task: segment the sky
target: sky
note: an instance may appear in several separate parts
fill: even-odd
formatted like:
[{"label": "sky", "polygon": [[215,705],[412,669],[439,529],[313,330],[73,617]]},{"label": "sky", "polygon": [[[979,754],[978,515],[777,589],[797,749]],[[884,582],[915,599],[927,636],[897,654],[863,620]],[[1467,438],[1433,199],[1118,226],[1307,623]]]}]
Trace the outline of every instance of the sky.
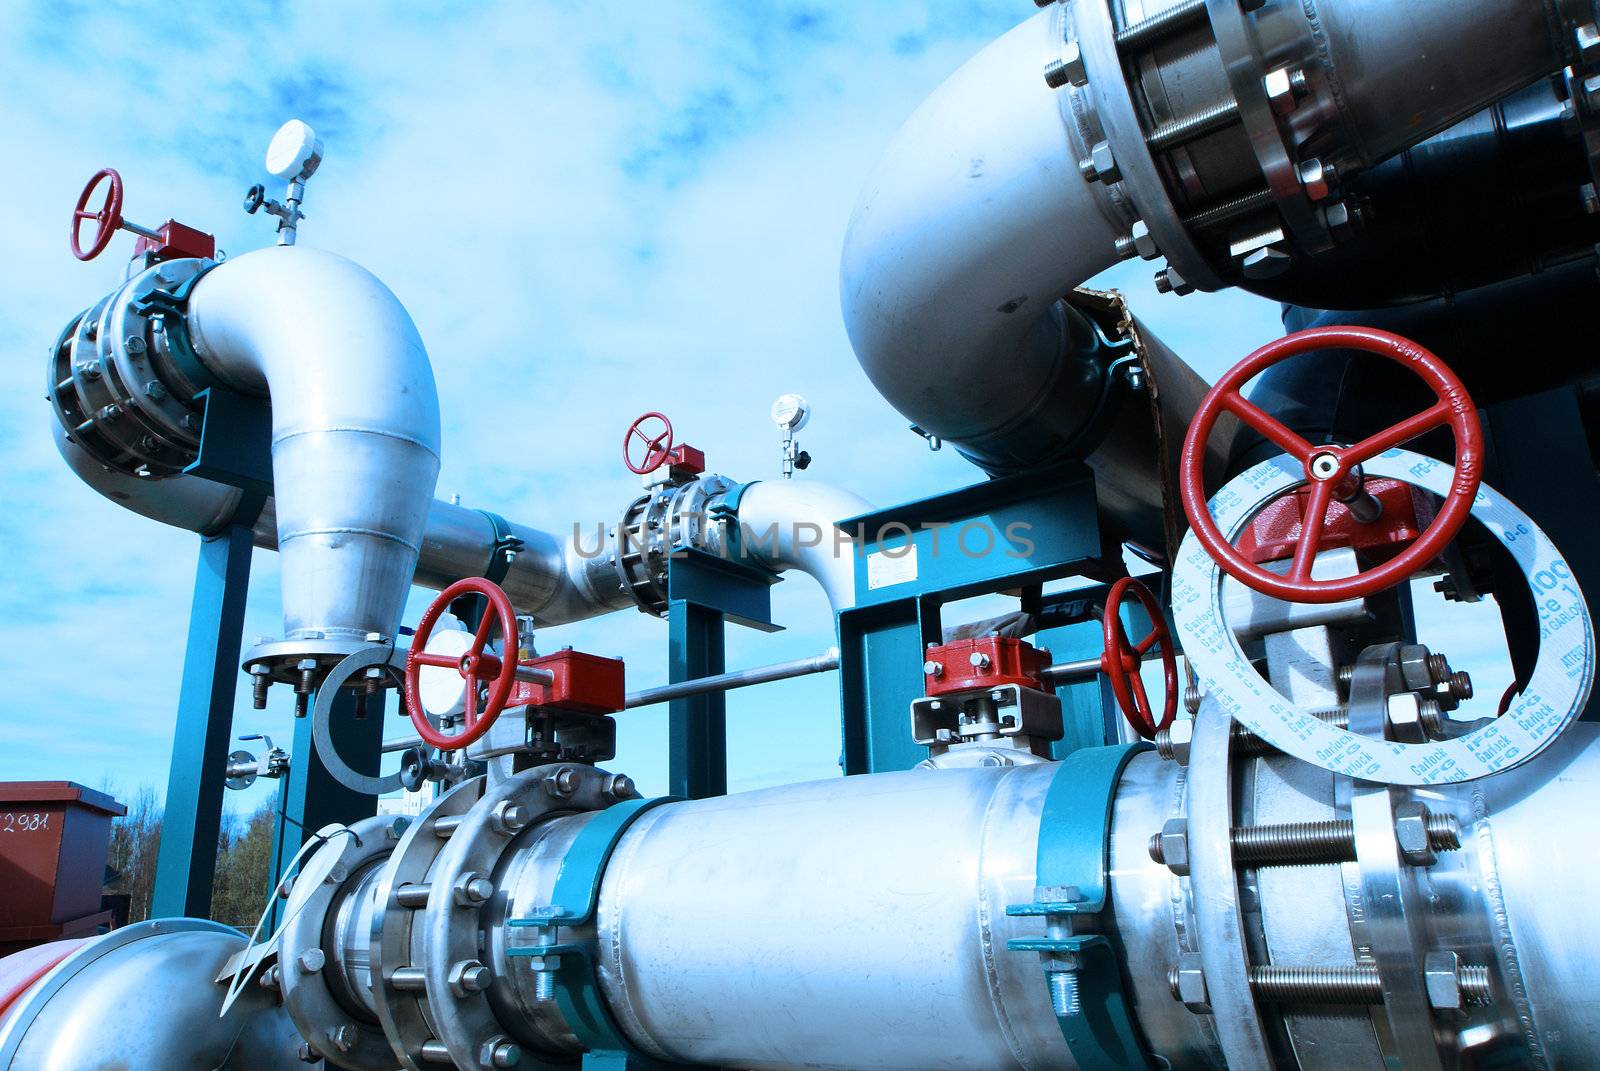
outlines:
[{"label": "sky", "polygon": [[[982,475],[950,449],[933,454],[866,382],[842,329],[837,286],[839,249],[857,190],[893,131],[946,75],[1034,8],[1023,0],[772,3],[227,4],[168,7],[66,2],[0,4],[0,197],[10,249],[0,295],[0,471],[6,506],[0,514],[0,715],[7,729],[0,779],[69,779],[123,790],[165,786],[198,538],[127,513],[81,484],[57,457],[44,389],[47,349],[69,318],[117,285],[132,236],[91,264],[71,259],[66,226],[80,187],[100,166],[118,167],[127,186],[125,216],[151,227],[173,218],[211,232],[232,255],[272,243],[273,221],[240,209],[273,131],[290,117],[310,122],[325,142],[325,160],[309,186],[300,242],[337,252],[374,271],[405,303],[431,353],[444,420],[439,494],[553,531],[618,515],[639,489],[618,458],[622,431],[638,412],[661,409],[716,470],[739,480],[779,478],[779,440],[767,410],[781,392],[806,394],[816,413],[800,437],[815,463],[802,477],[839,484],[882,506],[973,483]],[[737,789],[838,774],[838,704],[835,677],[826,674],[729,695],[730,783]],[[1149,265],[1135,260],[1094,283],[1120,288],[1156,333],[1209,379],[1280,330],[1275,306],[1241,293],[1176,297],[1155,292]],[[820,652],[834,642],[826,600],[798,574],[774,589],[775,636],[730,628],[728,665],[740,668]],[[539,643],[626,657],[630,689],[665,681],[665,624],[631,611],[540,634]],[[617,762],[648,793],[665,791],[665,707],[624,713]],[[275,554],[256,554],[245,641],[281,634]],[[234,730],[292,737],[291,696],[281,687],[264,713],[239,702]],[[229,801],[244,810],[265,799],[265,782]],[[416,590],[405,618],[413,623],[433,593]]]}]

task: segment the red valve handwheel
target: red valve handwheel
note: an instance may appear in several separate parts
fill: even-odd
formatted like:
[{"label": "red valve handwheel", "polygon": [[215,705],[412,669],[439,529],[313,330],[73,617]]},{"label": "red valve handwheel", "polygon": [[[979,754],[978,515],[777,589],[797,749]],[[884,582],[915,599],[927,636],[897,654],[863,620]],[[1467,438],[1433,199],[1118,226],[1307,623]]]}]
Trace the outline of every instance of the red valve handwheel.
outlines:
[{"label": "red valve handwheel", "polygon": [[[1100,666],[1110,681],[1114,695],[1132,727],[1145,739],[1150,739],[1174,721],[1178,693],[1177,670],[1175,652],[1158,602],[1147,586],[1132,577],[1124,577],[1115,583],[1108,594],[1103,616],[1104,646]],[[1140,675],[1140,667],[1145,656],[1158,643],[1161,651],[1165,697],[1161,719],[1156,721]],[[1123,599],[1130,591],[1144,607],[1153,624],[1151,632],[1135,646],[1128,638],[1119,613]]]},{"label": "red valve handwheel", "polygon": [[[484,578],[468,577],[449,586],[430,604],[419,621],[405,665],[406,709],[418,734],[428,744],[442,750],[460,749],[483,737],[504,708],[516,678],[518,633],[515,612],[507,594],[496,584]],[[434,728],[423,708],[420,696],[420,669],[425,666],[457,669],[465,682],[465,726],[459,733],[445,733]],[[430,653],[424,649],[439,618],[458,597],[473,593],[485,596],[489,603],[468,650],[460,656]],[[499,657],[485,652],[491,626],[498,621],[504,653]],[[489,682],[490,688],[481,714],[478,709],[480,682]]]},{"label": "red valve handwheel", "polygon": [[[1182,503],[1196,537],[1225,572],[1257,592],[1292,602],[1325,603],[1369,596],[1402,583],[1439,554],[1451,542],[1468,517],[1482,477],[1483,447],[1475,406],[1463,385],[1440,359],[1419,344],[1389,332],[1366,327],[1342,326],[1308,329],[1280,338],[1256,350],[1222,376],[1205,396],[1189,428],[1182,452],[1180,484]],[[1313,445],[1242,396],[1240,388],[1270,365],[1308,351],[1334,348],[1354,349],[1388,358],[1419,375],[1438,399],[1427,409],[1351,446]],[[1347,578],[1311,580],[1310,570],[1322,539],[1327,510],[1336,492],[1358,490],[1352,478],[1358,465],[1436,428],[1448,425],[1454,434],[1456,456],[1452,486],[1432,524],[1408,548],[1387,562]],[[1205,444],[1222,412],[1229,412],[1303,464],[1309,486],[1302,535],[1285,576],[1252,563],[1225,539],[1211,515],[1204,486]]]},{"label": "red valve handwheel", "polygon": [[[631,472],[642,475],[654,471],[667,461],[673,447],[673,430],[669,419],[663,413],[652,411],[640,416],[631,424],[624,438],[624,462]],[[636,440],[644,444],[644,458],[637,464],[633,459],[633,444]],[[664,429],[652,435],[653,427],[647,429],[647,423],[654,420]]]},{"label": "red valve handwheel", "polygon": [[[123,185],[119,173],[111,168],[104,168],[96,173],[85,186],[78,199],[73,215],[70,234],[70,245],[73,255],[81,261],[91,260],[103,252],[116,232],[122,225]],[[98,221],[100,228],[86,251],[79,242],[83,223],[90,219]],[[109,186],[103,205],[97,210],[88,210],[87,206],[97,187],[103,179],[109,179]]]}]

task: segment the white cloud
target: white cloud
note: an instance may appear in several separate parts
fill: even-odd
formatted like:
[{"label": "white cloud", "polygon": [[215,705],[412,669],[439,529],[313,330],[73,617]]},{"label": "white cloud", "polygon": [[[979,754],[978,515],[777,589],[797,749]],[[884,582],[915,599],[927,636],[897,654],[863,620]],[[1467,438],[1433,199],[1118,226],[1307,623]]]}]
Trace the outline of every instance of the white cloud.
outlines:
[{"label": "white cloud", "polygon": [[[45,350],[69,316],[115,285],[127,241],[90,266],[73,262],[62,246],[71,201],[90,172],[113,163],[128,182],[127,216],[156,225],[170,216],[213,231],[234,254],[272,241],[271,221],[243,216],[238,201],[275,126],[295,114],[320,126],[327,159],[311,183],[302,240],[365,263],[407,303],[433,356],[445,423],[440,493],[555,529],[617,515],[638,487],[617,460],[622,429],[638,411],[662,408],[717,469],[744,480],[777,476],[777,442],[766,407],[782,391],[807,393],[818,412],[802,439],[817,460],[810,474],[886,504],[974,482],[981,475],[949,450],[931,455],[864,380],[841,329],[836,287],[839,244],[860,182],[899,123],[961,61],[1028,11],[1012,0],[987,3],[745,4],[234,5],[191,8],[42,4],[0,6],[0,96],[8,102],[0,175],[8,248],[0,321],[8,389],[0,392],[4,487],[0,696],[12,744],[0,758],[0,777],[164,784],[186,630],[196,539],[129,515],[85,489],[56,458],[43,384]],[[735,693],[729,699],[734,784],[741,787],[831,773],[838,753],[836,680],[828,676]],[[1110,273],[1157,331],[1210,375],[1277,331],[1273,307],[1242,295],[1159,298],[1137,264]],[[777,586],[774,609],[790,630],[770,637],[730,629],[732,667],[816,653],[833,642],[824,599],[802,576]],[[660,623],[631,613],[563,629],[544,640],[628,656],[631,687],[663,680],[666,633]],[[623,767],[652,792],[665,788],[664,708],[622,715]],[[246,639],[277,631],[276,557],[259,554]],[[240,701],[235,728],[293,735],[283,689],[265,716]],[[430,593],[416,592],[411,621]]]}]

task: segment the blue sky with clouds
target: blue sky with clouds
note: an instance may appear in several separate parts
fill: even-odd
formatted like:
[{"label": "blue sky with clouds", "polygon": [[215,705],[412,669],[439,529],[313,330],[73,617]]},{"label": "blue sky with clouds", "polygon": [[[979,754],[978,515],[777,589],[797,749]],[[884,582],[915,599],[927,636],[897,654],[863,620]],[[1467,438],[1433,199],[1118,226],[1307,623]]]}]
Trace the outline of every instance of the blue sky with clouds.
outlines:
[{"label": "blue sky with clouds", "polygon": [[[116,285],[131,238],[89,265],[71,259],[64,239],[75,194],[98,167],[117,166],[127,185],[126,216],[152,226],[172,217],[217,234],[221,248],[237,254],[273,241],[271,222],[239,209],[274,129],[291,116],[308,120],[326,141],[326,161],[311,183],[302,241],[354,258],[382,278],[410,309],[433,359],[445,425],[439,493],[551,530],[615,517],[638,489],[617,458],[622,429],[641,410],[663,409],[716,470],[742,480],[778,477],[777,439],[766,412],[779,392],[804,392],[817,412],[801,439],[817,460],[805,477],[839,483],[882,505],[970,483],[980,475],[950,450],[931,454],[869,386],[851,354],[837,307],[837,254],[859,184],[900,122],[960,62],[1034,10],[1025,0],[803,3],[778,1],[616,6],[578,3],[141,5],[61,2],[0,4],[1,195],[9,253],[0,295],[0,463],[6,500],[0,514],[0,710],[7,729],[0,778],[65,778],[120,786],[165,785],[197,539],[123,512],[82,485],[57,458],[44,390],[46,349],[70,317]],[[833,774],[838,753],[837,698],[830,675],[768,686],[730,696],[731,778],[736,788]],[[1161,296],[1138,261],[1098,282],[1122,288],[1154,330],[1209,377],[1279,331],[1275,307],[1244,294]],[[832,643],[826,601],[799,575],[776,588],[775,612],[789,630],[772,636],[732,630],[732,667],[815,653]],[[631,612],[543,634],[541,641],[627,656],[631,688],[661,682],[665,673],[665,625]],[[619,762],[650,792],[664,789],[665,708],[624,714]],[[246,639],[280,632],[275,555],[257,554]],[[280,688],[264,715],[241,702],[234,729],[291,737],[290,695]],[[416,591],[407,619],[413,621],[432,593]],[[234,803],[252,806],[264,785]]]}]

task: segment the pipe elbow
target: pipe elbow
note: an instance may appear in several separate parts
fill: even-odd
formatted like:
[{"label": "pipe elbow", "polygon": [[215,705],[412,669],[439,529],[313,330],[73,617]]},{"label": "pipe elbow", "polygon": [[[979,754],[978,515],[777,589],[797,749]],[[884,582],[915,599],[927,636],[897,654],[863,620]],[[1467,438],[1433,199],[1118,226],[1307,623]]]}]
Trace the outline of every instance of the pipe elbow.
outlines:
[{"label": "pipe elbow", "polygon": [[817,581],[835,614],[854,605],[856,544],[853,535],[836,527],[839,521],[871,511],[873,505],[849,490],[816,481],[783,480],[754,482],[745,488],[739,500],[737,515],[745,555],[757,563],[778,573],[793,570],[804,573]]},{"label": "pipe elbow", "polygon": [[394,635],[417,562],[439,466],[440,422],[436,390],[425,348],[412,321],[397,298],[369,272],[350,261],[323,251],[290,245],[259,250],[218,266],[198,281],[189,300],[188,325],[197,356],[217,378],[241,392],[268,397],[272,411],[272,451],[278,546],[282,555],[286,638]]},{"label": "pipe elbow", "polygon": [[1018,427],[1043,410],[1060,388],[1064,334],[1059,298],[1116,261],[1116,229],[1080,172],[1058,96],[1039,75],[1048,60],[1059,53],[1061,5],[1054,5],[994,41],[941,85],[902,126],[864,186],[848,227],[841,260],[841,303],[848,336],[868,379],[897,410],[917,425],[954,443],[985,467],[1032,461],[1025,455],[1043,448]]}]

